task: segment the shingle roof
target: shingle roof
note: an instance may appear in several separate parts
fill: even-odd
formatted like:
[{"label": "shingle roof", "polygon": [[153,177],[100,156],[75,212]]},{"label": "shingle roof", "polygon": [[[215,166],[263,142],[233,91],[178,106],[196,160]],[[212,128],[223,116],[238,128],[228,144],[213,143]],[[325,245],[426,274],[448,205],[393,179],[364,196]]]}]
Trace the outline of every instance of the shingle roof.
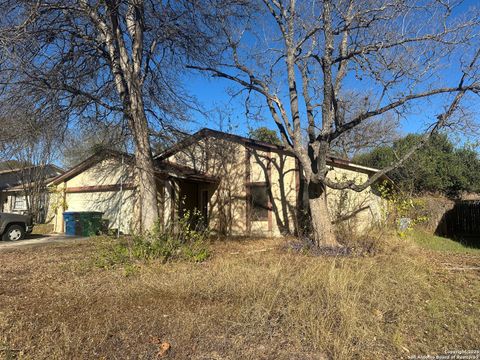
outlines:
[{"label": "shingle roof", "polygon": [[[14,160],[6,160],[8,161],[4,161],[0,162],[0,173],[9,172],[15,171],[22,167],[23,164],[21,162]],[[30,166],[32,165],[30,164],[29,164]]]},{"label": "shingle roof", "polygon": [[[63,173],[63,170],[56,166],[52,164],[48,164],[43,166],[33,166],[0,171],[0,190],[4,190],[16,187],[22,184],[26,180],[32,181],[28,178],[30,172],[31,178],[35,178],[37,173],[34,172],[40,171],[42,172],[41,176],[50,179],[58,175]],[[25,173],[27,170],[29,173]]]}]

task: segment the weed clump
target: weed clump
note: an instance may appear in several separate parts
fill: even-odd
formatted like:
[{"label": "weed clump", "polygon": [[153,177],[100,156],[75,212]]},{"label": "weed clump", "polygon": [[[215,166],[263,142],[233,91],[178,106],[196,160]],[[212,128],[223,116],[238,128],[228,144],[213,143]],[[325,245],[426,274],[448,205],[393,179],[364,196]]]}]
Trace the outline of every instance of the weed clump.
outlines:
[{"label": "weed clump", "polygon": [[108,239],[101,244],[95,263],[97,267],[106,268],[114,267],[117,265],[130,265],[137,261],[145,261],[160,260],[164,263],[171,260],[186,260],[196,262],[202,262],[208,259],[210,255],[209,244],[210,231],[203,224],[199,215],[195,212],[187,212],[173,225],[165,226],[159,223],[155,226],[153,230],[145,234],[139,234],[117,240]]}]

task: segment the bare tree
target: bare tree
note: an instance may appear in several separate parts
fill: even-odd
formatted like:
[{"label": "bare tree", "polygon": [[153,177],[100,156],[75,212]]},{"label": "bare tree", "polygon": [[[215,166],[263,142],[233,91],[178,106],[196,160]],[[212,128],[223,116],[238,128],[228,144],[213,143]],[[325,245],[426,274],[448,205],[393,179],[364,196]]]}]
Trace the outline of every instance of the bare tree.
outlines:
[{"label": "bare tree", "polygon": [[96,123],[89,122],[83,126],[78,126],[74,129],[67,131],[65,135],[65,140],[61,147],[62,164],[67,168],[73,167],[99,151],[106,150],[114,150],[126,152],[129,147],[129,137],[124,128],[113,124],[106,124],[102,122]]},{"label": "bare tree", "polygon": [[193,103],[191,98],[185,94],[180,84],[183,70],[180,66],[186,57],[193,61],[201,61],[210,55],[210,37],[204,34],[212,31],[208,18],[198,16],[204,4],[194,1],[94,0],[50,0],[46,1],[28,0],[6,0],[1,2],[0,39],[0,81],[3,87],[3,96],[10,101],[20,91],[27,92],[39,108],[56,108],[71,123],[93,120],[127,127],[133,139],[137,173],[138,203],[140,231],[150,229],[158,218],[155,175],[149,138],[149,127],[161,132],[185,116],[185,112]]},{"label": "bare tree", "polygon": [[[398,115],[391,112],[388,112],[379,116],[367,119],[358,125],[343,133],[334,140],[332,142],[330,147],[332,154],[347,159],[353,159],[360,154],[374,149],[380,146],[391,146],[395,140],[399,139],[399,134],[398,130],[399,124],[399,120]],[[345,101],[344,107],[346,112],[354,113],[358,114],[362,111],[368,111],[367,108],[360,108],[358,96],[351,94]]]},{"label": "bare tree", "polygon": [[[321,1],[263,0],[258,2],[261,10],[251,16],[249,20],[224,27],[224,38],[227,46],[222,63],[211,67],[191,66],[197,69],[234,82],[247,92],[250,100],[254,93],[263,104],[278,127],[285,147],[296,155],[302,166],[308,188],[314,240],[318,245],[338,246],[332,227],[326,200],[326,187],[343,190],[363,191],[386,173],[401,164],[434,133],[450,124],[449,120],[467,94],[478,92],[480,88],[477,69],[479,16],[475,9],[462,10],[460,1],[419,0],[415,1],[393,0],[325,0]],[[348,132],[375,118],[390,113],[406,116],[412,111],[431,106],[430,99],[434,99],[438,114],[424,123],[425,132],[421,142],[402,157],[363,183],[354,180],[336,181],[329,176],[328,156],[335,141]],[[345,104],[350,92],[364,97],[364,104],[359,111],[349,111]],[[303,130],[307,132],[308,142],[303,142]]]},{"label": "bare tree", "polygon": [[51,165],[58,155],[58,149],[61,142],[61,133],[56,125],[59,119],[52,117],[47,120],[38,117],[33,105],[25,102],[22,107],[12,106],[2,106],[0,111],[4,114],[0,118],[1,126],[0,131],[4,136],[0,141],[0,156],[10,161],[12,173],[16,178],[15,182],[20,184],[26,204],[26,211],[34,215],[37,222],[41,222],[45,220],[47,202],[47,180],[59,172]]}]

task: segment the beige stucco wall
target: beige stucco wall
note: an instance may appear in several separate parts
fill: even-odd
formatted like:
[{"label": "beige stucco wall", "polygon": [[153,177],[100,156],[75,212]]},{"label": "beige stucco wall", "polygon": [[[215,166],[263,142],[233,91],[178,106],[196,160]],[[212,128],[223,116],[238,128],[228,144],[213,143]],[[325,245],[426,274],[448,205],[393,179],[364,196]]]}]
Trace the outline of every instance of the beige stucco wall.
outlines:
[{"label": "beige stucco wall", "polygon": [[[370,186],[366,190],[359,192],[348,190],[340,190],[328,189],[327,198],[332,219],[344,217],[356,212],[355,216],[343,222],[345,225],[349,226],[351,230],[363,231],[369,227],[380,222],[382,217],[382,212],[383,200]],[[368,180],[369,174],[338,167],[333,168],[327,175],[331,179],[340,182],[348,180],[354,180],[358,185]]]},{"label": "beige stucco wall", "polygon": [[65,182],[68,188],[74,187],[106,185],[113,185],[120,184],[122,178],[124,183],[133,183],[135,174],[134,167],[125,163],[123,165],[120,159],[112,158],[103,160],[72,178]]},{"label": "beige stucco wall", "polygon": [[51,193],[50,198],[49,210],[51,208],[52,216],[48,217],[51,219],[51,223],[53,223],[54,227],[53,231],[57,233],[63,233],[64,229],[63,212],[67,210],[65,202],[65,184],[64,182],[57,185],[53,185],[49,187]]},{"label": "beige stucco wall", "polygon": [[[175,153],[167,159],[172,162],[191,167],[220,179],[218,186],[212,186],[208,187],[212,192],[209,204],[209,224],[212,229],[227,235],[246,235],[248,227],[247,220],[247,183],[257,183],[267,182],[269,176],[274,205],[277,209],[276,213],[271,212],[269,220],[259,221],[250,220],[250,234],[264,236],[277,236],[281,234],[281,227],[285,226],[293,232],[295,226],[296,198],[296,162],[293,157],[280,153],[249,147],[249,155],[245,144],[214,138],[208,138],[208,140],[202,140]],[[247,182],[247,165],[249,169],[249,178]],[[251,159],[247,163],[247,156]],[[271,162],[269,167],[269,157]]]},{"label": "beige stucco wall", "polygon": [[294,157],[289,156],[282,152],[264,151],[257,149],[250,150],[250,161],[251,177],[250,182],[268,182],[271,186],[272,197],[270,200],[272,210],[270,213],[270,219],[266,221],[251,221],[251,227],[252,233],[258,235],[267,234],[271,236],[280,236],[283,229],[288,229],[291,233],[295,232],[296,227],[297,181],[297,165]]},{"label": "beige stucco wall", "polygon": [[133,184],[135,173],[132,166],[124,163],[119,159],[110,158],[100,162],[71,178],[52,188],[51,202],[50,207],[56,212],[53,217],[54,229],[55,232],[64,232],[63,212],[68,211],[99,211],[104,212],[103,219],[108,219],[110,228],[118,229],[120,226],[120,231],[124,233],[130,233],[134,226],[135,198],[135,190],[129,189],[106,191],[92,191],[86,192],[80,189],[87,187],[98,186],[120,185],[122,181],[125,187]]},{"label": "beige stucco wall", "polygon": [[219,183],[206,185],[210,195],[209,204],[209,224],[210,228],[222,234],[235,235],[244,235],[246,232],[246,206],[245,171],[245,148],[243,145],[224,140],[210,138],[198,142],[181,150],[167,159],[171,162],[190,167],[221,179]]},{"label": "beige stucco wall", "polygon": [[[247,225],[246,148],[244,144],[215,138],[209,138],[200,141],[172,155],[168,160],[183,165],[189,166],[220,178],[220,184],[214,190],[210,203],[210,227],[222,233],[234,235],[247,235]],[[293,233],[298,225],[297,220],[297,204],[299,176],[297,172],[297,164],[294,157],[281,152],[249,147],[250,155],[250,170],[249,183],[266,183],[269,176],[273,198],[272,208],[277,210],[270,212],[271,219],[260,221],[250,221],[250,231],[251,235],[274,236],[280,236],[283,228]],[[369,187],[363,192],[328,190],[328,201],[332,219],[345,216],[353,212],[359,212],[345,223],[360,231],[381,220],[382,199]],[[353,179],[360,183],[368,179],[367,173],[352,170],[341,167],[332,167],[328,175],[332,179],[342,180]],[[268,158],[272,160],[268,167]]]}]

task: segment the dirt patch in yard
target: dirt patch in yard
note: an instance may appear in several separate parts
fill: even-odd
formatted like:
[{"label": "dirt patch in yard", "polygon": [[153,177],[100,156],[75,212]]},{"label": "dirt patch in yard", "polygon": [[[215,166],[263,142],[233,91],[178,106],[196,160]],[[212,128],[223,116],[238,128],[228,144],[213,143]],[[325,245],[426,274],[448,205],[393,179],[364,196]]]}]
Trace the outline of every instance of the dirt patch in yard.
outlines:
[{"label": "dirt patch in yard", "polygon": [[[478,330],[480,326],[480,279],[478,273],[471,271],[452,271],[443,266],[443,254],[431,261],[433,255],[408,244],[387,255],[359,258],[326,258],[286,252],[283,240],[247,240],[216,242],[213,246],[213,258],[203,263],[178,262],[163,264],[158,262],[142,263],[106,270],[94,266],[96,250],[95,239],[86,242],[66,244],[49,244],[41,247],[7,250],[0,252],[0,358],[110,358],[152,359],[158,357],[162,342],[172,346],[163,358],[188,359],[396,359],[415,354],[433,354],[458,349],[473,349],[478,347]],[[480,257],[474,254],[464,262],[470,265],[477,263]]]}]

